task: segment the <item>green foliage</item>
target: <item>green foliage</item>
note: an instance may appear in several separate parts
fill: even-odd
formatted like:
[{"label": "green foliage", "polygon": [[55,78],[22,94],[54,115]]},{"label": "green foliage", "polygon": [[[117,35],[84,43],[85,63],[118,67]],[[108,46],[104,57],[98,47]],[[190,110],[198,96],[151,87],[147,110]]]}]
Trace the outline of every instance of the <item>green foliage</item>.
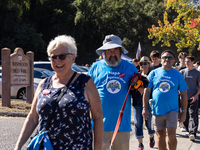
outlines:
[{"label": "green foliage", "polygon": [[[91,52],[95,53],[95,49],[97,49],[101,45],[105,35],[112,34],[117,35],[123,39],[123,44],[128,51],[129,49],[129,56],[134,57],[137,50],[138,42],[141,42],[142,48],[142,53],[147,56],[153,49],[150,42],[147,37],[148,33],[147,28],[149,28],[152,23],[156,23],[159,18],[161,18],[164,11],[164,4],[163,0],[155,0],[151,1],[143,0],[137,1],[139,0],[103,0],[105,1],[99,0],[75,0],[73,4],[76,7],[77,11],[75,19],[75,22],[78,27],[80,24],[83,31],[79,33],[86,36],[90,34],[90,37],[93,42],[92,44],[97,43],[97,46],[91,46],[87,47],[87,51],[91,53]],[[85,38],[80,41],[87,44],[88,38]],[[95,40],[92,35],[96,36]]]},{"label": "green foliage", "polygon": [[[154,47],[152,45],[151,40],[148,39],[148,28],[150,28],[152,24],[158,25],[157,21],[163,19],[163,14],[165,10],[164,4],[164,0],[102,0],[27,0],[10,0],[6,1],[0,1],[0,21],[0,44],[1,48],[8,47],[14,50],[15,47],[20,47],[26,51],[33,51],[35,56],[35,60],[47,60],[46,47],[51,39],[58,35],[65,34],[73,36],[76,40],[78,48],[78,56],[76,60],[76,64],[89,64],[95,61],[98,57],[95,50],[102,45],[102,42],[105,36],[109,34],[114,34],[119,36],[123,41],[123,45],[129,52],[128,56],[135,57],[139,41],[141,43],[142,51],[142,55],[150,56],[148,55],[152,50],[156,49],[161,52],[164,48],[160,48],[160,43]],[[168,9],[168,21],[173,21],[177,14],[172,9]]]},{"label": "green foliage", "polygon": [[168,20],[168,16],[169,16],[167,12],[164,13],[163,22],[159,20],[158,22],[159,26],[157,27],[154,25],[151,26],[153,27],[148,29],[149,33],[149,38],[154,40],[152,44],[155,45],[160,42],[163,44],[160,46],[166,46],[170,47],[171,45],[170,41],[175,41],[176,43],[177,51],[180,51],[184,49],[184,48],[188,48],[189,54],[191,55],[193,50],[195,50],[197,46],[198,48],[196,49],[200,50],[200,35],[199,37],[200,31],[200,8],[199,6],[195,6],[193,3],[188,0],[172,0],[166,2],[166,10],[168,10],[171,8],[175,10],[178,14],[176,18],[171,22]]},{"label": "green foliage", "polygon": [[[23,18],[24,12],[29,10],[30,8],[30,1],[28,0],[27,1],[17,0],[13,1],[9,0],[10,1],[1,1],[0,6],[2,9],[0,9],[0,20],[1,18],[0,27],[1,36],[0,41],[0,47],[2,48],[7,47],[11,49],[12,53],[16,47],[20,47],[25,51],[23,52],[32,51],[36,53],[37,53],[42,50],[44,51],[45,47],[46,46],[41,34],[37,33],[33,26],[23,23]],[[2,7],[3,6],[8,6],[6,7]]]},{"label": "green foliage", "polygon": [[7,47],[11,49],[12,53],[16,47],[21,47],[24,51],[25,52],[29,51],[33,51],[36,53],[37,53],[41,50],[44,50],[45,46],[45,44],[43,40],[41,35],[37,33],[36,32],[33,28],[28,26],[24,24],[20,25],[16,25],[13,29],[14,30],[10,30],[6,37],[0,39],[0,45],[3,49],[3,47]]}]

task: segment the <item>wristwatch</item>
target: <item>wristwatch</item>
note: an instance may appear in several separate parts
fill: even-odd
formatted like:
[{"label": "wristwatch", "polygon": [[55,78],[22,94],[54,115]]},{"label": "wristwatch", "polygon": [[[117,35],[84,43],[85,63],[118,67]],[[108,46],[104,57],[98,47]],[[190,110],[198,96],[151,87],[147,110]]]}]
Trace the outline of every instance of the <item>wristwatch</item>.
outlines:
[{"label": "wristwatch", "polygon": [[183,110],[181,111],[186,113],[187,111],[188,110]]}]

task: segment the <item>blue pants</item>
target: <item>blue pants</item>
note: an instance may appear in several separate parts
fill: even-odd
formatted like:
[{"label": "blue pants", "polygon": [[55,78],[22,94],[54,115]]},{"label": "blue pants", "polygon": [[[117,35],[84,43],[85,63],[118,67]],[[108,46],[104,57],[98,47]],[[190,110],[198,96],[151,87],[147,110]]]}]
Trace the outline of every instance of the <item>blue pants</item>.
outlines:
[{"label": "blue pants", "polygon": [[[143,123],[142,108],[143,110],[142,102],[140,102],[135,106],[133,106],[134,120],[135,129],[135,133],[136,139],[140,139],[144,138],[143,133]],[[151,117],[152,119],[151,108],[149,104],[148,103],[148,108],[147,108],[149,112],[149,116],[147,120],[145,120],[145,124],[147,128],[148,132],[149,135],[151,136],[155,134],[155,132],[152,127]]]}]

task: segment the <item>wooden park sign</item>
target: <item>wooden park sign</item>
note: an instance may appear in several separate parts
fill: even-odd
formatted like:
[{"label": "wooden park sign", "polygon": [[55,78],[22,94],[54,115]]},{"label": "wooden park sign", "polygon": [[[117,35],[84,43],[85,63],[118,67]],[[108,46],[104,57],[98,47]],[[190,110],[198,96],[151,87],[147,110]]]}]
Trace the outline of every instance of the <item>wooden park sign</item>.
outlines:
[{"label": "wooden park sign", "polygon": [[27,55],[24,55],[24,53],[22,49],[20,48],[16,48],[14,52],[15,53],[10,54],[11,50],[8,48],[4,48],[1,50],[2,64],[2,106],[5,106],[10,107],[11,88],[10,87],[12,86],[21,85],[25,87],[26,87],[26,102],[31,103],[34,95],[33,78],[33,69],[34,53],[30,51],[25,54]]},{"label": "wooden park sign", "polygon": [[11,85],[20,85],[29,86],[30,84],[30,62],[29,58],[25,55],[24,54],[23,50],[20,48],[16,48],[13,54],[11,54],[10,59],[10,64],[11,72],[10,70],[11,76]]}]

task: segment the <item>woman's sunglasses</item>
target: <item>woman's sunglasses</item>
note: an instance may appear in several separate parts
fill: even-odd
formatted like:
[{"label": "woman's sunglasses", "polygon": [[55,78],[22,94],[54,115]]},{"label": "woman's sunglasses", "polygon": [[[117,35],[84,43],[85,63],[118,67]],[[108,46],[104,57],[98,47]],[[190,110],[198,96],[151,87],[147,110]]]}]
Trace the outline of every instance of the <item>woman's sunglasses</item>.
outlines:
[{"label": "woman's sunglasses", "polygon": [[61,60],[65,60],[68,54],[69,55],[74,55],[71,53],[64,53],[66,54],[54,55],[50,56],[49,59],[51,61],[53,61],[57,59],[57,57]]},{"label": "woman's sunglasses", "polygon": [[147,65],[149,63],[145,62],[142,62],[138,65],[142,66],[143,65]]}]

